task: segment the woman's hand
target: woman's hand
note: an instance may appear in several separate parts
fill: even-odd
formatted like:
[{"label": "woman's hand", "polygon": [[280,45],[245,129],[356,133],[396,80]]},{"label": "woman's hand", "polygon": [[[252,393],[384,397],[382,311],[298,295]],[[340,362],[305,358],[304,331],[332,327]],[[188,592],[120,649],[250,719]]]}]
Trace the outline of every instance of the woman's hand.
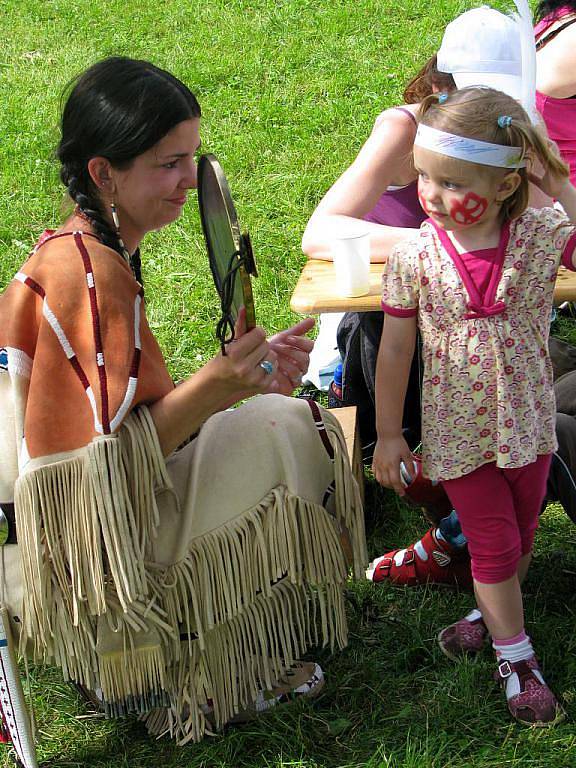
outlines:
[{"label": "woman's hand", "polygon": [[[235,340],[226,346],[226,355],[214,358],[214,364],[218,363],[221,376],[225,377],[235,393],[230,405],[252,395],[274,392],[289,395],[301,384],[303,374],[308,370],[310,353],[315,343],[304,335],[313,328],[315,322],[314,318],[306,318],[295,325],[276,334],[267,340],[263,329],[258,327],[246,332],[246,321],[244,308],[240,309],[235,328]],[[263,362],[270,363],[272,367],[269,374],[266,369],[270,366],[261,367]]]},{"label": "woman's hand", "polygon": [[229,391],[232,398],[230,405],[252,395],[279,391],[278,378],[278,355],[267,338],[263,328],[256,327],[247,332],[245,310],[241,307],[235,326],[235,339],[226,345],[226,354],[217,356],[206,365],[212,366],[218,379]]},{"label": "woman's hand", "polygon": [[304,335],[313,328],[315,322],[314,318],[306,318],[295,325],[274,335],[268,340],[271,351],[276,355],[277,366],[275,377],[277,388],[273,390],[289,396],[302,382],[302,378],[308,369],[310,354],[315,343]]},{"label": "woman's hand", "polygon": [[[289,396],[302,382],[302,378],[308,369],[310,354],[315,343],[305,336],[314,326],[315,322],[314,318],[306,318],[293,326],[270,337],[267,341],[268,346],[266,354],[261,360],[266,359],[274,365],[273,374],[266,379],[260,380],[264,388],[242,395],[246,397],[261,392],[276,392]],[[235,338],[239,340],[253,333],[253,331],[246,333],[245,326],[245,310],[241,308],[235,327]],[[227,356],[238,351],[234,346],[236,341],[227,346]],[[254,329],[261,333],[263,329]],[[262,346],[261,352],[265,351]]]},{"label": "woman's hand", "polygon": [[413,475],[413,464],[411,452],[406,442],[402,436],[398,436],[383,438],[379,436],[374,453],[372,468],[375,478],[381,485],[392,489],[400,496],[405,496],[405,487],[401,480],[400,469],[400,463],[403,462],[409,474]]},{"label": "woman's hand", "polygon": [[537,176],[531,173],[528,174],[529,181],[551,199],[561,200],[566,190],[570,188],[571,184],[569,178],[548,171],[542,176]]},{"label": "woman's hand", "polygon": [[[558,201],[562,206],[571,223],[576,223],[576,190],[569,177],[554,172],[549,169],[547,171],[538,175],[529,172],[528,177],[531,182],[546,194]],[[550,142],[552,148],[558,153],[556,145],[552,142]]]},{"label": "woman's hand", "polygon": [[210,416],[254,395],[275,392],[289,394],[300,383],[302,374],[307,368],[313,342],[303,336],[314,326],[314,319],[307,319],[267,340],[264,329],[258,327],[246,332],[245,311],[241,309],[235,327],[235,340],[226,345],[226,354],[218,354],[180,385],[151,405],[151,411],[164,457],[168,455],[186,439],[197,431]]}]

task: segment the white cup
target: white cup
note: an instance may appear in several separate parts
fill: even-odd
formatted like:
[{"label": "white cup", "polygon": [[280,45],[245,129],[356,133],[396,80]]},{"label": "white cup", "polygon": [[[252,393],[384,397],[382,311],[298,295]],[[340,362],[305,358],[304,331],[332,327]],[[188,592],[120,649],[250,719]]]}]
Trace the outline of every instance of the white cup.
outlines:
[{"label": "white cup", "polygon": [[338,233],[332,240],[332,252],[338,293],[342,296],[353,297],[369,294],[370,284],[370,239],[368,230],[352,228]]}]

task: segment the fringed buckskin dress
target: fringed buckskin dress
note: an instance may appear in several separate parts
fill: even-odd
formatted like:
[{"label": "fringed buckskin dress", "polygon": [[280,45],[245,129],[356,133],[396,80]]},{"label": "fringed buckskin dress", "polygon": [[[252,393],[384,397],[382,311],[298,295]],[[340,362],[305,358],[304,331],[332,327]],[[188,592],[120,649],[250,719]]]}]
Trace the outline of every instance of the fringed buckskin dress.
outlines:
[{"label": "fringed buckskin dress", "polygon": [[0,599],[9,609],[22,654],[61,667],[64,677],[92,689],[100,688],[109,714],[138,713],[155,735],[169,731],[180,743],[199,740],[209,728],[206,711],[218,728],[251,702],[261,687],[271,687],[298,656],[317,643],[343,647],[348,639],[342,591],[349,571],[341,540],[351,541],[354,573],[359,577],[366,561],[362,505],[349,465],[341,429],[331,415],[302,400],[275,395],[256,397],[239,408],[211,416],[196,438],[164,460],[147,406],[174,387],[146,318],[142,291],[123,259],[92,235],[78,233],[46,234],[0,298],[0,506],[15,513],[18,542],[1,549]]}]

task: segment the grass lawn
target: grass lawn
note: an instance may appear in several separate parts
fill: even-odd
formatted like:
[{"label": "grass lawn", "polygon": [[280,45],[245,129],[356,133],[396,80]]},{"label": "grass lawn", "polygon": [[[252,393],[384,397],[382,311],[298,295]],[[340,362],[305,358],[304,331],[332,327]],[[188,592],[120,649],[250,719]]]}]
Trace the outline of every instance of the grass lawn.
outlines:
[{"label": "grass lawn", "polygon": [[[380,109],[400,102],[403,83],[434,50],[449,19],[469,6],[456,1],[326,0],[170,0],[2,0],[3,40],[0,50],[0,290],[8,283],[43,228],[59,223],[63,204],[52,153],[56,142],[59,96],[67,80],[90,63],[111,53],[147,58],[179,75],[197,93],[203,108],[203,147],[219,156],[230,181],[242,224],[250,229],[260,273],[255,289],[259,321],[272,332],[290,322],[289,297],[304,259],[299,247],[304,224],[324,191],[354,157]],[[88,713],[55,670],[32,669],[31,685],[41,736],[38,752],[43,765],[55,767],[196,768],[357,768],[569,768],[576,765],[576,668],[573,597],[576,587],[576,531],[559,507],[548,508],[538,535],[535,561],[526,586],[527,627],[539,651],[549,681],[562,698],[569,716],[566,723],[551,731],[523,729],[508,720],[503,700],[490,681],[494,663],[489,652],[475,663],[451,664],[439,651],[434,640],[439,629],[464,614],[472,602],[468,595],[445,589],[374,589],[367,583],[349,584],[350,645],[342,654],[316,653],[327,674],[327,685],[317,702],[296,705],[186,748],[176,748],[169,740],[153,741],[136,721],[107,721]],[[218,350],[213,331],[217,317],[217,302],[211,283],[197,211],[193,202],[179,222],[146,241],[143,256],[149,317],[176,379],[189,374]],[[412,540],[425,528],[420,516],[395,499],[370,483],[366,492],[370,555]],[[1,765],[11,765],[9,753],[3,748]]]}]

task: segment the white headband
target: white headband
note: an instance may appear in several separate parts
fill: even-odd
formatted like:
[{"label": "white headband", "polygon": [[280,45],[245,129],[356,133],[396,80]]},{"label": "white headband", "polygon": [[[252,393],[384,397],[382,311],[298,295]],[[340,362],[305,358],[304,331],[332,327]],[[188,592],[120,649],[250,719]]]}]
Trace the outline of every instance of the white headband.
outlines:
[{"label": "white headband", "polygon": [[501,145],[460,136],[442,131],[420,123],[415,139],[414,145],[454,158],[488,166],[507,168],[519,168],[526,167],[526,163],[522,158],[522,148]]}]

